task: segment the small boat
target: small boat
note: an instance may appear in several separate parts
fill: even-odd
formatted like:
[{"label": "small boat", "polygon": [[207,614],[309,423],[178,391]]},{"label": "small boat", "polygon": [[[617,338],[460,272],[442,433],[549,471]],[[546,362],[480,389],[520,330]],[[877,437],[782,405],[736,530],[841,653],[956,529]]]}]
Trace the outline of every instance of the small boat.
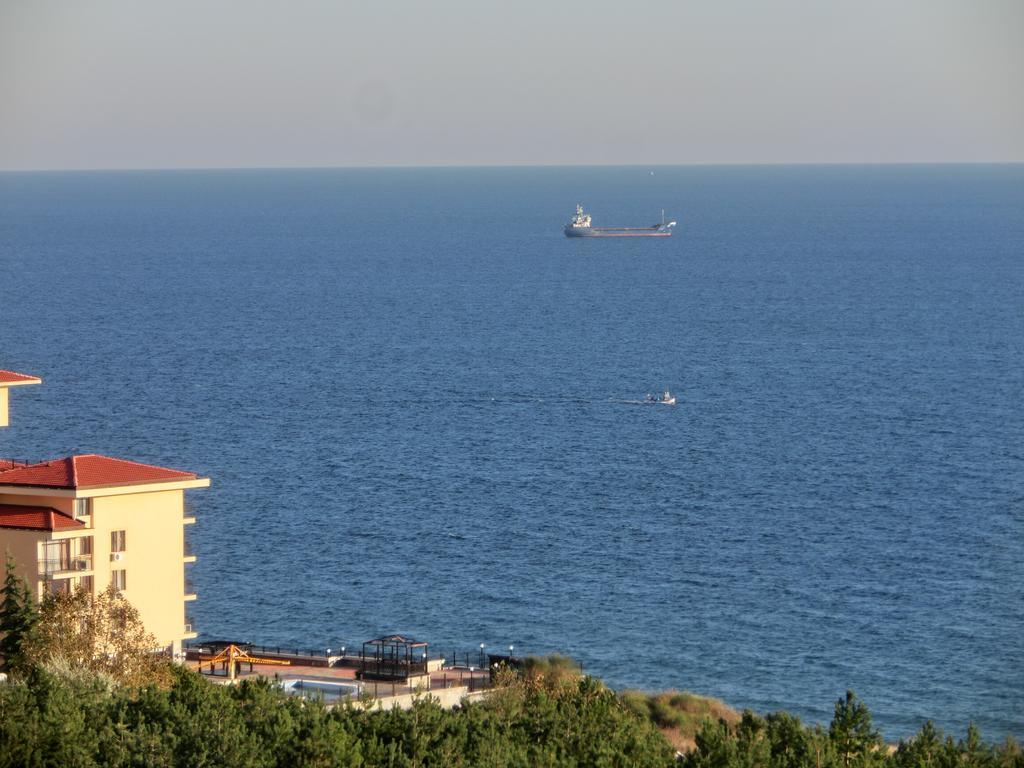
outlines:
[{"label": "small boat", "polygon": [[666,390],[662,395],[653,395],[649,393],[645,396],[644,403],[655,404],[676,405],[676,397],[671,394],[669,390]]},{"label": "small boat", "polygon": [[649,227],[598,227],[592,226],[591,216],[585,213],[582,205],[577,205],[576,213],[564,228],[564,235],[571,238],[580,237],[669,237],[672,233],[672,228],[676,226],[676,221],[666,221],[663,209],[661,223],[655,224]]}]

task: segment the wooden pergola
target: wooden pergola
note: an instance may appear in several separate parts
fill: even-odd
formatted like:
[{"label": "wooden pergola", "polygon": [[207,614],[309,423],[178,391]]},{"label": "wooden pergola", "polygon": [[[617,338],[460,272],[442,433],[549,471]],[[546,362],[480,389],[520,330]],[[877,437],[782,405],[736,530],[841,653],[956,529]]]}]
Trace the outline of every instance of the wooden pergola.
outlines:
[{"label": "wooden pergola", "polygon": [[260,664],[284,666],[291,665],[290,661],[271,659],[253,656],[248,653],[248,649],[234,644],[229,644],[211,658],[200,661],[199,668],[200,674],[204,664],[210,664],[210,671],[212,675],[218,663],[224,666],[229,679],[235,680],[237,673],[237,665],[241,663],[248,663],[251,673],[254,664]]}]

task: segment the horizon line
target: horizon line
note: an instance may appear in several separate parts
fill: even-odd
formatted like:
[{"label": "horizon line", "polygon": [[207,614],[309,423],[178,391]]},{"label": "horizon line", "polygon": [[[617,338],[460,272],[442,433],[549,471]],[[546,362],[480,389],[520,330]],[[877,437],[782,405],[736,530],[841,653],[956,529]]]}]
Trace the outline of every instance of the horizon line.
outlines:
[{"label": "horizon line", "polygon": [[1015,166],[1024,165],[1024,160],[999,160],[977,161],[953,160],[927,160],[923,161],[764,161],[742,162],[694,162],[649,164],[645,163],[529,163],[384,165],[301,165],[177,166],[66,168],[30,168],[26,169],[0,168],[0,174],[67,173],[124,173],[157,172],[233,171],[340,170],[461,170],[591,168],[668,168],[701,167],[891,167],[918,166]]}]

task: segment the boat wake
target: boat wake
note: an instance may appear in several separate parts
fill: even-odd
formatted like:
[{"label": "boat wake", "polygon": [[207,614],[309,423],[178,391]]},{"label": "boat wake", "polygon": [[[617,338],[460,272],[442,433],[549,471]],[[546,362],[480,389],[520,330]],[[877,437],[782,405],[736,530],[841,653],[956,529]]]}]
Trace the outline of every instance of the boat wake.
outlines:
[{"label": "boat wake", "polygon": [[570,405],[600,405],[604,404],[627,405],[676,405],[676,397],[667,392],[662,395],[649,395],[639,399],[614,397],[602,398],[591,398],[576,396],[569,396],[548,395],[540,396],[515,393],[497,396],[486,396],[464,399],[462,403],[475,405],[488,404],[508,406],[543,405],[561,406]]}]

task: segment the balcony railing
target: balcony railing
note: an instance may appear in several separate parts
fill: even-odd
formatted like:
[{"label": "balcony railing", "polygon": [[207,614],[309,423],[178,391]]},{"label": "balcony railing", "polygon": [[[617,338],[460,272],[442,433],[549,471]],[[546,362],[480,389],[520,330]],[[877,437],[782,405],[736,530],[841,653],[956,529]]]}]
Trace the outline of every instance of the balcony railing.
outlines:
[{"label": "balcony railing", "polygon": [[186,634],[195,632],[194,631],[195,622],[192,616],[186,616],[185,618],[184,631]]},{"label": "balcony railing", "polygon": [[69,559],[45,559],[39,561],[39,574],[45,576],[49,576],[54,573],[63,571],[70,570],[70,563]]},{"label": "balcony railing", "polygon": [[47,577],[59,572],[87,571],[92,569],[92,554],[81,554],[76,556],[43,559],[39,563],[39,574]]}]

